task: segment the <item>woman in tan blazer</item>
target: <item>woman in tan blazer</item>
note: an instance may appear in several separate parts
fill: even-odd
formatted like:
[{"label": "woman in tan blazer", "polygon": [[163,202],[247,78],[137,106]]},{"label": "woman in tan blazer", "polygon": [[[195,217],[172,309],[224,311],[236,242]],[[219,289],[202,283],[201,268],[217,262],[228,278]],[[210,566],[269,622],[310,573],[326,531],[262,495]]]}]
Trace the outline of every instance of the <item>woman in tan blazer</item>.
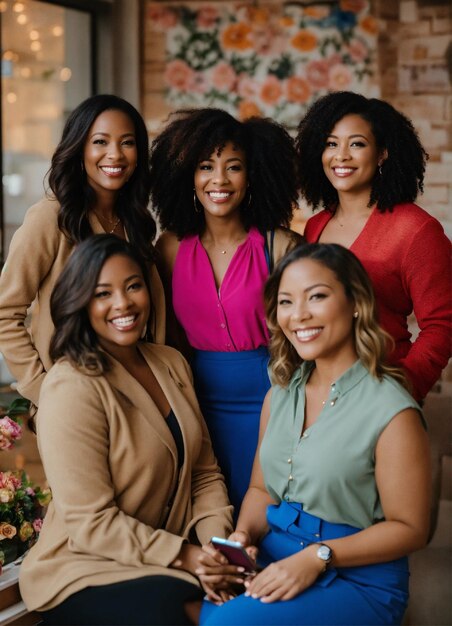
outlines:
[{"label": "woman in tan blazer", "polygon": [[56,361],[43,382],[37,416],[38,444],[53,497],[38,541],[26,557],[21,567],[20,590],[28,609],[41,611],[46,624],[190,624],[185,609],[192,610],[203,595],[196,573],[201,547],[214,535],[227,536],[231,529],[232,511],[192,385],[191,372],[183,356],[173,348],[139,341],[146,334],[150,308],[150,293],[144,264],[129,243],[110,235],[98,235],[80,244],[68,261],[53,291],[50,304],[55,330],[50,347],[51,358]]},{"label": "woman in tan blazer", "polygon": [[[148,137],[143,119],[134,107],[122,99],[112,95],[98,95],[84,101],[71,113],[64,127],[62,138],[52,158],[48,181],[53,196],[39,202],[28,210],[23,224],[14,235],[0,281],[0,349],[12,373],[17,379],[19,392],[37,406],[41,384],[51,364],[48,352],[53,327],[49,307],[50,294],[74,246],[93,233],[108,232],[129,240],[148,262],[153,300],[151,325],[154,341],[163,343],[165,330],[163,289],[154,262],[154,250],[152,244],[156,230],[155,223],[148,209],[149,194]],[[33,302],[31,328],[25,326],[28,311]]]}]

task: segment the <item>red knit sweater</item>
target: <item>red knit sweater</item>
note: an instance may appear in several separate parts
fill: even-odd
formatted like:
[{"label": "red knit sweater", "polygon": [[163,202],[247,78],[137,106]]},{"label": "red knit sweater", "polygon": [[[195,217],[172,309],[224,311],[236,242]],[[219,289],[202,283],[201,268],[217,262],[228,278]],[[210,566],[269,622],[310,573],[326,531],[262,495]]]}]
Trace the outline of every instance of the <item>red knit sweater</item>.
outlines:
[{"label": "red knit sweater", "polygon": [[[382,326],[395,339],[395,348],[391,356],[391,362],[401,365],[405,370],[413,386],[413,394],[417,400],[421,400],[437,381],[451,354],[452,290],[452,267],[451,244],[438,221],[417,205],[409,203],[395,206],[393,212],[379,212],[375,207],[362,231],[350,248],[363,264],[373,283],[379,311],[379,320]],[[308,220],[304,234],[308,242],[317,242],[333,213],[323,210]],[[419,337],[412,343],[406,320],[413,310],[420,330]]]}]

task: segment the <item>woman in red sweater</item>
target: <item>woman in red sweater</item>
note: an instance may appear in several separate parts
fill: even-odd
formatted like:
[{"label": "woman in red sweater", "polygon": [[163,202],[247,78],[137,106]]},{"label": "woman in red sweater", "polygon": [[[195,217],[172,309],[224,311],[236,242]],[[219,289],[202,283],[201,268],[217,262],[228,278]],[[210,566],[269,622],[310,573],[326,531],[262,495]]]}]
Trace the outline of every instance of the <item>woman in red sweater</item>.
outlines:
[{"label": "woman in red sweater", "polygon": [[[411,383],[413,394],[417,400],[422,400],[438,379],[451,354],[452,285],[451,268],[451,244],[438,221],[413,202],[422,190],[427,155],[411,122],[388,103],[350,92],[339,92],[324,96],[313,105],[299,125],[297,140],[302,195],[315,210],[321,205],[324,209],[309,219],[304,233],[308,242],[335,242],[349,248],[362,262],[372,280],[378,303],[380,323],[396,342],[390,360],[403,367]],[[407,318],[414,311],[420,331],[415,341],[411,341]]]}]

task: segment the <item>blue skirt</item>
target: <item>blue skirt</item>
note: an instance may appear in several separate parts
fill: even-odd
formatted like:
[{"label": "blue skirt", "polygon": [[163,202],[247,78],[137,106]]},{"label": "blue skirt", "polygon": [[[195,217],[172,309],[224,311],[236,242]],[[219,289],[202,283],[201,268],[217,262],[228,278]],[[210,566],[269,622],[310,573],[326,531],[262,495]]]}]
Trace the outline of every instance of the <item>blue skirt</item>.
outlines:
[{"label": "blue skirt", "polygon": [[226,481],[230,500],[234,507],[235,517],[237,517],[243,498],[247,490],[258,440],[260,414],[264,398],[270,386],[267,369],[269,356],[266,346],[255,350],[239,352],[226,352],[194,351],[192,363],[196,393],[212,440],[213,448]]},{"label": "blue skirt", "polygon": [[[291,625],[296,626],[319,625],[361,626],[378,625],[396,625],[401,623],[408,601],[408,587],[409,575],[407,557],[389,562],[356,567],[329,569],[310,587],[293,599],[266,604],[257,599],[241,595],[218,607],[207,601],[203,602],[200,620],[200,626]],[[361,530],[344,524],[332,524],[303,511],[302,505],[284,502],[279,505],[273,505],[268,508],[267,519],[270,529],[260,545],[259,562],[264,567],[272,562],[286,558],[305,548],[310,544],[348,536]]]}]

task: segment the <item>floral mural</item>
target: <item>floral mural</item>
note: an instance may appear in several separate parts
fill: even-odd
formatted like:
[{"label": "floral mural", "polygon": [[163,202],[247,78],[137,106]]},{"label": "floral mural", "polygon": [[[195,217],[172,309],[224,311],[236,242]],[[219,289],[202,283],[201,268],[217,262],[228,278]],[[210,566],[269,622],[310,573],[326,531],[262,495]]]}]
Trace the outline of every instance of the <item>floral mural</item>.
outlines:
[{"label": "floral mural", "polygon": [[344,89],[365,92],[375,69],[377,22],[369,12],[369,2],[365,0],[340,0],[327,4],[301,6],[297,3],[259,6],[233,2],[192,4],[148,3],[147,14],[151,28],[164,33],[166,41],[166,68],[165,73],[166,99],[173,109],[188,106],[214,106],[223,108],[242,119],[254,115],[269,116],[290,126],[295,126],[308,105],[325,93]]}]

